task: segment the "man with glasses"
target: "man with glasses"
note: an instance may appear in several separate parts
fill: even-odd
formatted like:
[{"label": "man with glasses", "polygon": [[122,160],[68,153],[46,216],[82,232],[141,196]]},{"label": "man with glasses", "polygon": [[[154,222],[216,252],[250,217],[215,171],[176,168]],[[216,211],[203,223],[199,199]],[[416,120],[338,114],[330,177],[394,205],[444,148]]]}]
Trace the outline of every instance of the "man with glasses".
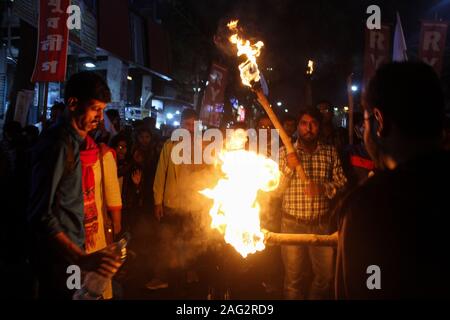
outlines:
[{"label": "man with glasses", "polygon": [[354,143],[346,147],[344,151],[344,170],[348,180],[348,184],[349,190],[364,183],[373,173],[375,169],[374,164],[366,150],[363,139],[364,129],[364,122],[362,113],[355,113],[354,116],[355,121],[354,132]]},{"label": "man with glasses", "polygon": [[340,218],[336,278],[336,294],[338,299],[429,299],[450,297],[450,279],[447,274],[450,268],[448,227],[450,223],[449,181],[450,177],[450,154],[441,149],[444,115],[444,96],[439,79],[431,67],[423,63],[393,63],[380,67],[367,87],[364,117],[364,139],[366,147],[378,170],[376,174],[355,190],[346,198],[338,212]]}]

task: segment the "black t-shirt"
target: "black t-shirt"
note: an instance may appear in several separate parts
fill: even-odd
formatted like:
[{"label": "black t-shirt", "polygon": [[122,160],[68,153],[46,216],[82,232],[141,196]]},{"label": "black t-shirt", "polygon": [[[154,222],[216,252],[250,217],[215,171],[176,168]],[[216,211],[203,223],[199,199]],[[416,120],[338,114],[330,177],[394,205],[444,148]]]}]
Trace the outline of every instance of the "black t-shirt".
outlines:
[{"label": "black t-shirt", "polygon": [[[337,257],[336,282],[336,295],[338,299],[392,299],[415,298],[450,298],[450,153],[434,152],[420,157],[403,165],[392,171],[380,172],[350,194],[338,210],[339,220],[339,241]],[[369,266],[379,267],[381,289],[368,289],[367,281],[377,271],[368,270]],[[374,285],[372,277],[369,282]]]}]

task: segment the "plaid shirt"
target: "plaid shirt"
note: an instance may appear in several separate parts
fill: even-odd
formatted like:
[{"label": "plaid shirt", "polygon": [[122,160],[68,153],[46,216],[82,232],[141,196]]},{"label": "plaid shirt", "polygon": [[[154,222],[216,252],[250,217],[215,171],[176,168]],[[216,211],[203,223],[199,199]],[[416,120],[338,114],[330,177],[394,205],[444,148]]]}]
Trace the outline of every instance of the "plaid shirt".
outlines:
[{"label": "plaid shirt", "polygon": [[306,185],[305,181],[301,181],[287,165],[287,151],[285,147],[280,148],[279,166],[282,176],[280,185],[283,191],[282,198],[282,208],[285,213],[305,222],[315,222],[328,213],[330,206],[330,201],[337,193],[345,187],[347,180],[344,175],[342,165],[336,150],[333,146],[323,144],[319,142],[317,149],[311,154],[306,152],[299,147],[298,143],[294,144],[300,162],[303,167],[307,177],[314,183],[323,185],[325,190],[325,194],[317,196],[311,197],[304,194]]}]

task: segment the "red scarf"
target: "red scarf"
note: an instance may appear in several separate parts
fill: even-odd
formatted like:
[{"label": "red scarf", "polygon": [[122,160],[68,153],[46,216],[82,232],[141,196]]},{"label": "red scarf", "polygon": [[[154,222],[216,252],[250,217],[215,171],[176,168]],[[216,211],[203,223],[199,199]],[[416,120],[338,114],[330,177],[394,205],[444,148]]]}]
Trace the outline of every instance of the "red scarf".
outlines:
[{"label": "red scarf", "polygon": [[98,232],[98,213],[95,198],[95,178],[93,168],[94,164],[99,160],[99,148],[93,139],[88,135],[86,138],[84,150],[80,150],[80,157],[82,169],[82,185],[84,205],[85,246],[86,250],[95,248],[96,243],[95,236]]}]

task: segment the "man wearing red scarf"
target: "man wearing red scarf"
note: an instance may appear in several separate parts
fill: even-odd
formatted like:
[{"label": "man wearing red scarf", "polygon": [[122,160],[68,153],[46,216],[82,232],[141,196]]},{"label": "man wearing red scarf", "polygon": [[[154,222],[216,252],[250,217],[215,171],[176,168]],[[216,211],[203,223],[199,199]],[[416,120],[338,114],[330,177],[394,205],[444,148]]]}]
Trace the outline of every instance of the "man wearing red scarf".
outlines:
[{"label": "man wearing red scarf", "polygon": [[[102,119],[105,106],[110,100],[110,91],[105,81],[97,74],[90,72],[82,72],[71,76],[65,87],[66,113],[57,124],[51,127],[41,136],[32,156],[32,185],[28,218],[35,238],[33,254],[33,261],[39,284],[39,298],[50,299],[71,299],[74,291],[68,288],[67,281],[69,275],[67,271],[70,265],[77,265],[84,271],[93,271],[111,279],[120,266],[119,258],[97,250],[106,247],[102,202],[104,197],[108,206],[108,188],[102,189],[101,179],[105,178],[105,185],[108,185],[108,180],[114,180],[114,175],[102,174],[100,159],[105,163],[104,171],[110,172],[115,165],[112,152],[102,152],[92,139],[88,136],[88,132],[96,128]],[[120,232],[120,211],[121,203],[117,202],[116,207],[110,207],[115,233]]]}]

